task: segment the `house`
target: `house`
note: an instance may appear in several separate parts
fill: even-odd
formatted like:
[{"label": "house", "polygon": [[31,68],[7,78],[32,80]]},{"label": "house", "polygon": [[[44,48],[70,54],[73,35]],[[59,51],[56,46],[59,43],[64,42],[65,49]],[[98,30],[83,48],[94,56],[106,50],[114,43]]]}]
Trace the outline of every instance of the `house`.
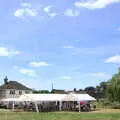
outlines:
[{"label": "house", "polygon": [[4,80],[4,84],[0,86],[0,99],[9,98],[15,98],[19,97],[19,96],[24,94],[28,94],[32,93],[32,90],[31,89],[16,81],[8,81],[7,75]]}]

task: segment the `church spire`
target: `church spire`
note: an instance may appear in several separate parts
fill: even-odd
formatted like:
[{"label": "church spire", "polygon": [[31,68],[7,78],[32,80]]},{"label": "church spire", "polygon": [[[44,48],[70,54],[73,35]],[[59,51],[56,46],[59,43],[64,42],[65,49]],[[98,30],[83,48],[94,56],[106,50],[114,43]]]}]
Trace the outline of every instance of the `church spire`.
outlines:
[{"label": "church spire", "polygon": [[5,76],[4,81],[5,84],[9,83],[8,82],[8,78],[9,77]]}]

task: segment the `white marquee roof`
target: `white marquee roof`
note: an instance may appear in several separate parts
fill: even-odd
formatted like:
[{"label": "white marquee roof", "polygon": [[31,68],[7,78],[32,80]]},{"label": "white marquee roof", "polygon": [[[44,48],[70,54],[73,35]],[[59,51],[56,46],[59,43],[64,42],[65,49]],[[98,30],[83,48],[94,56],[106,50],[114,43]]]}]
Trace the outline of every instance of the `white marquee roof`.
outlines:
[{"label": "white marquee roof", "polygon": [[15,101],[19,101],[18,98],[7,98],[5,99],[1,99],[0,101],[3,102]]},{"label": "white marquee roof", "polygon": [[96,99],[87,94],[70,94],[66,95],[66,96],[62,98],[62,101],[95,101]]},{"label": "white marquee roof", "polygon": [[97,100],[93,97],[87,94],[71,94],[74,95],[78,100],[79,101],[95,101]]},{"label": "white marquee roof", "polygon": [[25,94],[21,96],[20,96],[19,100],[24,101],[58,101],[62,99],[62,98],[66,96],[66,94]]},{"label": "white marquee roof", "polygon": [[94,98],[87,94],[26,94],[22,95],[18,98],[12,98],[4,99],[1,101],[95,101],[95,98]]}]

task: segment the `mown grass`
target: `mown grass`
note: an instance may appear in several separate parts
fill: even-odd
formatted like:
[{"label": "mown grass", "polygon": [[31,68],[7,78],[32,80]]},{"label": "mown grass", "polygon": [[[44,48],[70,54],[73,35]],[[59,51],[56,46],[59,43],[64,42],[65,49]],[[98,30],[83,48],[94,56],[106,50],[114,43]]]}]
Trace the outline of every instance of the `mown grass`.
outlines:
[{"label": "mown grass", "polygon": [[27,112],[29,113],[21,112],[0,112],[0,120],[120,120],[120,113],[82,113],[66,112],[62,112],[46,113],[37,113]]}]

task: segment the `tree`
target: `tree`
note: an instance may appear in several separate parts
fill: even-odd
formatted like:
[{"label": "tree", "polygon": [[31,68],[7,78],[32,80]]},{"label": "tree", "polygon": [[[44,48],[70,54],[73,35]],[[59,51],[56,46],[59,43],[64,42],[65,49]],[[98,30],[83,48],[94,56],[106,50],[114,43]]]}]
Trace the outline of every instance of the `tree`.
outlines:
[{"label": "tree", "polygon": [[73,91],[76,92],[77,91],[75,87]]},{"label": "tree", "polygon": [[33,93],[37,94],[42,93],[51,93],[47,90],[33,90]]},{"label": "tree", "polygon": [[95,87],[89,86],[90,87],[86,87],[85,90],[86,91],[95,91]]},{"label": "tree", "polygon": [[83,90],[85,91],[90,95],[94,97],[96,97],[96,91],[95,87],[90,86],[88,87],[87,87]]},{"label": "tree", "polygon": [[106,94],[108,99],[112,102],[116,102],[114,101],[119,102],[120,102],[120,69],[119,72],[117,74],[113,75],[112,79],[108,81],[107,90],[106,92],[108,93]]},{"label": "tree", "polygon": [[108,82],[101,82],[98,88],[97,89],[97,94],[99,98],[105,98],[107,86]]}]

